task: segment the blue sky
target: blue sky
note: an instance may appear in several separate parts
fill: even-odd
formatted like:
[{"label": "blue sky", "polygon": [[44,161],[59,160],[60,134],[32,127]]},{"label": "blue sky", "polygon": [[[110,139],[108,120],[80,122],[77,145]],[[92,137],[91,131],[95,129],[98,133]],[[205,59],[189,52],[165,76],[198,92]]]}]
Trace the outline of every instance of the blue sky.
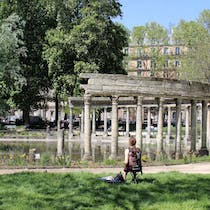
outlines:
[{"label": "blue sky", "polygon": [[210,9],[210,0],[118,0],[122,5],[123,18],[117,18],[116,21],[121,23],[131,30],[134,26],[143,25],[150,22],[154,21],[158,23],[167,28],[168,29],[170,24],[177,25],[181,19],[188,21],[192,20],[196,20],[204,9]]}]

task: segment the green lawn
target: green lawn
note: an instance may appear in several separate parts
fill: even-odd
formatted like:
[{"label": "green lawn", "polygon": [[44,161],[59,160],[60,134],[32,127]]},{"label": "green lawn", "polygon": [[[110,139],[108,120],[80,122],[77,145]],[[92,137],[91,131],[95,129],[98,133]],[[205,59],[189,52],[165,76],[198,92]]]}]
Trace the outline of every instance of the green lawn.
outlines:
[{"label": "green lawn", "polygon": [[169,210],[174,209],[178,210],[205,209],[205,210],[210,209],[210,175],[200,175],[184,174],[172,172],[173,173],[145,174],[141,176],[141,182],[137,184],[130,183],[130,179],[124,184],[108,184],[96,179],[108,174],[95,175],[87,173],[56,174],[44,173],[22,173],[10,175],[0,175],[0,210],[27,210],[38,209],[51,210],[56,209],[60,210],[73,209],[95,209],[108,210],[132,209]]}]

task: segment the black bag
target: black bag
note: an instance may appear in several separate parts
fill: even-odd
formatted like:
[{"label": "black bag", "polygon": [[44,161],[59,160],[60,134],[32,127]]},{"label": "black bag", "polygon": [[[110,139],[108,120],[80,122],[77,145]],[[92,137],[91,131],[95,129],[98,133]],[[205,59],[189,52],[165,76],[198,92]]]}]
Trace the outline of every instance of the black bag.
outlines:
[{"label": "black bag", "polygon": [[113,182],[114,183],[121,183],[125,181],[123,177],[121,172],[119,173],[114,177]]}]

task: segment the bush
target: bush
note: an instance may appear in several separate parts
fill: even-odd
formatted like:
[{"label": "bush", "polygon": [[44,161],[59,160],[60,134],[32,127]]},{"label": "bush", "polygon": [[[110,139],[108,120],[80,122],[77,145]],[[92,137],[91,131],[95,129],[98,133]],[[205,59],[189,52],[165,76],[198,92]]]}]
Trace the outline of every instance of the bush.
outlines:
[{"label": "bush", "polygon": [[63,156],[57,156],[56,159],[56,164],[57,164],[64,167],[70,167],[71,163],[71,161],[70,156],[66,155],[61,155]]},{"label": "bush", "polygon": [[42,166],[47,166],[51,164],[52,163],[51,159],[51,155],[48,153],[43,153],[41,156],[41,157],[40,161]]}]

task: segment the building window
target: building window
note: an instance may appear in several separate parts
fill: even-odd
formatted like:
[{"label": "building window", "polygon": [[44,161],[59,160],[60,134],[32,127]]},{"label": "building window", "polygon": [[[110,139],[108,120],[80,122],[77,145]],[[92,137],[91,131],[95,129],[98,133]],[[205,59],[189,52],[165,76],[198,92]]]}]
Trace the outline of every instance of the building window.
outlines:
[{"label": "building window", "polygon": [[176,60],[175,63],[175,67],[180,67],[180,61]]},{"label": "building window", "polygon": [[164,63],[164,68],[168,68],[168,61],[167,59]]},{"label": "building window", "polygon": [[168,54],[168,48],[166,46],[163,50],[163,52],[165,55]]},{"label": "building window", "polygon": [[178,55],[180,54],[180,49],[181,48],[177,47],[175,49],[175,54]]},{"label": "building window", "polygon": [[142,68],[142,61],[141,60],[137,60],[137,68]]}]

